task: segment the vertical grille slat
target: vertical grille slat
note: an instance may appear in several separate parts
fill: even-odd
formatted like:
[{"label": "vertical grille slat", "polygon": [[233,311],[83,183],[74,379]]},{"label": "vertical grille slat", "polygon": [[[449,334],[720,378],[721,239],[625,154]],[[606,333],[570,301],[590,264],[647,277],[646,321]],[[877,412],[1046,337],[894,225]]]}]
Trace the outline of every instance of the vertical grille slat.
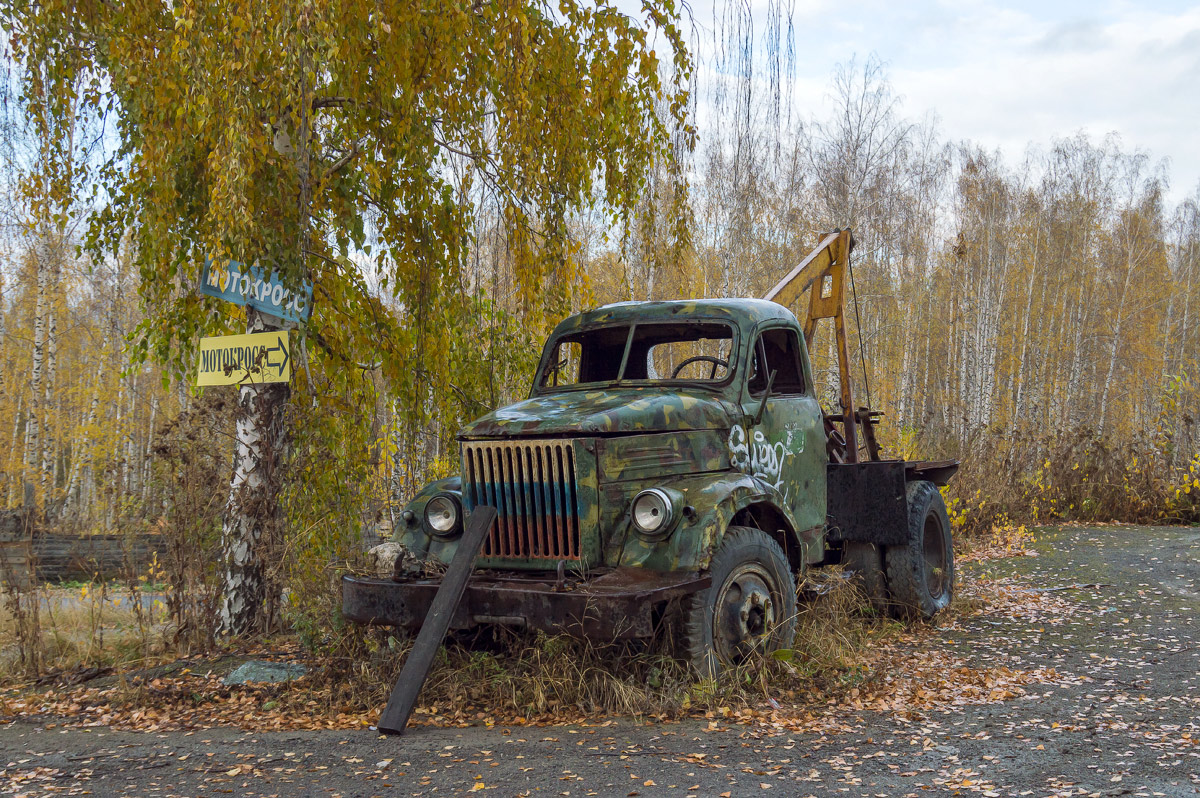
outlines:
[{"label": "vertical grille slat", "polygon": [[572,440],[468,442],[463,444],[463,498],[468,512],[480,504],[489,503],[498,510],[497,519],[484,543],[480,556],[551,561],[579,559],[581,555],[577,473]]},{"label": "vertical grille slat", "polygon": [[501,456],[503,480],[507,505],[508,535],[508,556],[519,556],[520,549],[520,511],[516,501],[515,478],[512,461],[511,450],[506,448],[502,452]]},{"label": "vertical grille slat", "polygon": [[464,450],[463,459],[469,464],[469,468],[463,470],[467,472],[465,476],[469,481],[464,487],[464,500],[467,506],[473,507],[488,503],[488,499],[482,487],[485,483],[482,467],[482,458],[479,452]]},{"label": "vertical grille slat", "polygon": [[[482,451],[477,452],[481,466],[480,472],[485,486],[484,494],[491,506],[498,507],[498,502],[495,495],[493,473],[491,466],[490,453]],[[488,536],[492,546],[498,550],[500,543],[500,528],[501,524],[497,522],[493,524]]]},{"label": "vertical grille slat", "polygon": [[528,482],[529,478],[524,461],[524,451],[518,448],[511,451],[516,479],[516,492],[520,509],[520,544],[523,551],[533,553],[531,537],[528,530],[532,524],[532,519],[528,499]]},{"label": "vertical grille slat", "polygon": [[541,496],[541,501],[539,508],[540,551],[543,556],[550,556],[550,547],[549,543],[551,532],[551,523],[548,517],[552,503],[550,497],[550,490],[547,479],[548,470],[546,462],[546,453],[543,447],[537,447],[539,464],[537,488]]},{"label": "vertical grille slat", "polygon": [[528,448],[523,448],[520,453],[525,475],[525,494],[528,519],[527,536],[529,543],[529,550],[532,556],[536,556],[541,552],[538,543],[538,508],[534,498],[536,494],[536,482],[537,478],[533,465],[532,451]]},{"label": "vertical grille slat", "polygon": [[551,528],[549,554],[553,557],[558,557],[558,543],[561,537],[561,515],[562,511],[558,483],[558,448],[551,444],[547,452],[550,463],[550,473],[546,483],[550,489],[551,504],[547,511],[547,515]]},{"label": "vertical grille slat", "polygon": [[513,497],[512,483],[514,478],[512,472],[510,451],[506,448],[498,451],[500,464],[501,482],[505,506],[502,515],[506,522],[506,541],[507,547],[504,553],[508,556],[514,556],[519,549],[517,535],[519,520]]},{"label": "vertical grille slat", "polygon": [[575,453],[568,448],[563,450],[563,502],[566,506],[566,511],[563,519],[566,535],[563,548],[567,551],[565,556],[573,559],[579,555],[575,550],[575,543],[578,537],[575,525],[578,521],[575,503],[575,479],[565,479],[568,474],[575,475],[575,464],[570,456]]},{"label": "vertical grille slat", "polygon": [[487,454],[489,463],[489,483],[494,494],[495,505],[498,512],[497,519],[499,543],[498,553],[506,557],[508,550],[509,518],[506,507],[500,461],[502,452],[489,450]]}]

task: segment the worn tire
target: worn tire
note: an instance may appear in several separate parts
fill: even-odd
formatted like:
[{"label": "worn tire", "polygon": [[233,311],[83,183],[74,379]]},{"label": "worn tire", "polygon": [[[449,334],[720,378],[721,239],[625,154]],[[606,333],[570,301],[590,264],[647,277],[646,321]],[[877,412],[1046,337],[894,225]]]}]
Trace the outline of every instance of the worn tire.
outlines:
[{"label": "worn tire", "polygon": [[882,615],[888,611],[889,597],[883,562],[883,553],[880,547],[872,543],[845,541],[843,545],[842,565],[854,574],[853,580],[863,592],[876,613]]},{"label": "worn tire", "polygon": [[885,559],[888,587],[894,612],[903,619],[931,618],[950,603],[953,594],[954,574],[953,547],[948,516],[943,499],[936,486],[927,481],[914,481],[907,485],[908,522],[906,544],[887,547]]},{"label": "worn tire", "polygon": [[796,587],[788,561],[780,544],[763,531],[748,527],[730,526],[710,566],[711,586],[691,596],[684,606],[682,652],[702,678],[717,678],[723,670],[742,664],[755,654],[790,648],[794,639],[796,615]]}]

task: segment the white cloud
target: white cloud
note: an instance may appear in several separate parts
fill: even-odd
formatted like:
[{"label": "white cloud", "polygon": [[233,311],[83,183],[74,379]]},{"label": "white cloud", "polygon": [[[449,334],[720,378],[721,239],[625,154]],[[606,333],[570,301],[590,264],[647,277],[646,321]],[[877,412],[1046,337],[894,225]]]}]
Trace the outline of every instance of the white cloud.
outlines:
[{"label": "white cloud", "polygon": [[[795,0],[793,17],[796,51],[793,112],[802,118],[828,110],[828,92],[834,67],[856,56],[860,64],[872,53],[883,60],[906,115],[916,120],[934,112],[944,137],[1000,149],[1015,166],[1031,144],[1045,150],[1053,140],[1085,131],[1097,141],[1112,131],[1119,134],[1125,147],[1145,150],[1154,161],[1169,158],[1173,201],[1192,194],[1200,183],[1200,147],[1195,143],[1200,126],[1200,8],[1194,0],[914,0],[864,0],[836,3],[831,0]],[[703,81],[712,79],[714,9],[728,8],[738,0],[700,0],[691,6],[699,33],[697,60]],[[749,0],[759,38],[766,32],[767,11],[781,0]],[[640,0],[618,0],[635,14]],[[762,53],[761,37],[754,50]]]},{"label": "white cloud", "polygon": [[[1195,146],[1196,131],[1200,129],[1200,7],[1153,11],[1144,6],[1030,3],[1024,8],[993,2],[945,2],[858,5],[834,25],[856,34],[846,39],[839,62],[848,60],[852,48],[861,54],[873,52],[889,64],[889,75],[911,118],[933,111],[940,117],[943,134],[953,140],[969,139],[989,148],[998,147],[1015,163],[1030,143],[1043,148],[1055,139],[1083,130],[1097,139],[1115,130],[1127,147],[1146,150],[1154,160],[1170,158],[1171,196],[1177,200],[1195,191],[1200,178],[1200,148]],[[809,90],[797,94],[798,105],[821,106],[824,101]],[[807,48],[808,53],[831,53],[829,43]],[[806,71],[819,65],[809,62]]]}]

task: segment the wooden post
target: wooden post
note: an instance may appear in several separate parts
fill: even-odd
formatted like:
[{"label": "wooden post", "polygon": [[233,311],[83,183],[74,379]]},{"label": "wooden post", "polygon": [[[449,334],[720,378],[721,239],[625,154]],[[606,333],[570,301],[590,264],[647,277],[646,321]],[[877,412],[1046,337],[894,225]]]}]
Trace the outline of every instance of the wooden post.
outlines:
[{"label": "wooden post", "polygon": [[441,644],[463,595],[482,543],[497,516],[496,508],[481,505],[472,512],[452,561],[444,575],[414,644],[407,658],[377,727],[380,732],[399,735],[403,733],[437,651]]}]

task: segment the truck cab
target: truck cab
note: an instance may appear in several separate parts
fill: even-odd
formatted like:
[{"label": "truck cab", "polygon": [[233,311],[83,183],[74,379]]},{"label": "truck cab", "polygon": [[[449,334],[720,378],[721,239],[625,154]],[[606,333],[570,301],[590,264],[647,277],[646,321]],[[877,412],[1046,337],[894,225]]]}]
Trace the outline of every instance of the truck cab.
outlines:
[{"label": "truck cab", "polygon": [[[461,473],[427,485],[405,506],[389,552],[395,557],[390,576],[343,579],[343,613],[348,620],[418,629],[438,588],[438,569],[456,554],[467,517],[479,506],[498,510],[475,558],[475,570],[451,621],[451,627],[502,624],[605,639],[654,637],[665,625],[675,629],[682,652],[705,674],[713,674],[756,651],[792,645],[798,578],[810,567],[841,563],[860,573],[867,591],[882,608],[894,602],[918,615],[931,615],[947,603],[954,583],[949,523],[934,482],[944,483],[957,464],[883,460],[868,433],[874,455],[865,462],[849,457],[836,421],[848,414],[824,414],[816,397],[805,332],[791,311],[775,302],[755,298],[619,303],[572,316],[557,325],[544,347],[529,398],[486,414],[460,431]],[[869,434],[876,413],[855,418]]]}]

